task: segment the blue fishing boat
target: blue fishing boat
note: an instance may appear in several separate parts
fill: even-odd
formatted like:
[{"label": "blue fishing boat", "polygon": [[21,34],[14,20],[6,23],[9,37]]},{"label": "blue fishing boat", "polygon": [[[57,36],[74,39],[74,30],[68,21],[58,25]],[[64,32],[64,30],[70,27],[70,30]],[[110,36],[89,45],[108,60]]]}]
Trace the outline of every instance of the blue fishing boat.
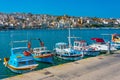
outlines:
[{"label": "blue fishing boat", "polygon": [[[53,52],[49,50],[45,47],[43,42],[39,39],[30,39],[33,40],[38,40],[40,43],[40,47],[36,47],[32,49],[29,45],[29,47],[32,52],[32,54],[35,60],[38,61],[42,62],[53,63]],[[31,44],[31,41],[28,43]]]},{"label": "blue fishing boat", "polygon": [[[28,49],[28,47],[12,47],[11,50],[11,54],[10,58],[4,58],[4,65],[10,69],[12,71],[16,73],[21,73],[28,72],[35,69],[38,65],[38,63],[37,65],[32,55],[31,54],[31,53]],[[26,40],[22,40],[24,41],[14,41],[13,40],[12,45],[16,43],[24,43],[25,41],[25,43],[29,41]]]},{"label": "blue fishing boat", "polygon": [[60,58],[66,60],[78,60],[82,59],[84,55],[83,56],[83,51],[79,51],[74,49],[71,44],[71,38],[74,38],[70,36],[70,28],[69,30],[69,34],[68,41],[69,43],[68,44],[63,42],[56,43],[55,46],[55,50],[54,48],[55,52],[55,55]]},{"label": "blue fishing boat", "polygon": [[89,56],[96,56],[100,54],[100,51],[96,48],[90,47],[85,40],[75,40],[74,43],[74,49],[79,51],[83,51],[84,55]]}]

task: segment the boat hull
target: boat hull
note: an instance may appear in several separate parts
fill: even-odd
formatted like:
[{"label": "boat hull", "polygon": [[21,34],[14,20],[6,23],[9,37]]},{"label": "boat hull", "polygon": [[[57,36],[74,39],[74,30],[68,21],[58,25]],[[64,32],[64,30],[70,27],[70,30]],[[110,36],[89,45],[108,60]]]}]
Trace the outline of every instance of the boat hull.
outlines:
[{"label": "boat hull", "polygon": [[46,58],[33,58],[37,61],[49,63],[53,63],[53,57],[48,57]]},{"label": "boat hull", "polygon": [[77,60],[79,60],[83,58],[82,55],[78,55],[74,56],[76,55],[72,56],[66,56],[58,54],[56,54],[57,57],[65,60],[74,60],[72,61]]},{"label": "boat hull", "polygon": [[9,58],[4,58],[4,63],[5,67],[9,68],[12,72],[18,73],[22,73],[29,72],[35,69],[38,65],[39,64],[34,64],[30,66],[22,67],[15,67],[9,64],[8,65]]},{"label": "boat hull", "polygon": [[100,54],[100,51],[85,51],[83,52],[85,56],[96,56]]},{"label": "boat hull", "polygon": [[40,55],[31,54],[33,55],[35,60],[37,61],[49,63],[53,63],[53,54]]}]

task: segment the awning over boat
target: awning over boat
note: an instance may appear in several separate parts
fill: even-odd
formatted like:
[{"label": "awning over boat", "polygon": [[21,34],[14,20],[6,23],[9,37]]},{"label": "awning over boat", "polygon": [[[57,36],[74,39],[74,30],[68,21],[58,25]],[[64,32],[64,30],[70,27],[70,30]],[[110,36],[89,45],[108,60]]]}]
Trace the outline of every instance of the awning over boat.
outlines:
[{"label": "awning over boat", "polygon": [[96,40],[94,41],[99,42],[103,43],[106,42],[101,38],[91,38],[91,40]]}]

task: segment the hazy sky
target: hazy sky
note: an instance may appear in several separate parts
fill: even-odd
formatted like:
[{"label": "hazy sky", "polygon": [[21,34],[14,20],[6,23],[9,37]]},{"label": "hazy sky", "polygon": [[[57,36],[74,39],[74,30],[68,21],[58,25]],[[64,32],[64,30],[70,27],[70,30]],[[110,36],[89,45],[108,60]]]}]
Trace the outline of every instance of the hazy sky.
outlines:
[{"label": "hazy sky", "polygon": [[99,17],[118,17],[116,18],[120,17],[120,0],[0,0],[0,12],[4,12],[8,13],[15,12],[24,12],[28,13],[28,12],[40,14],[46,14],[59,15],[63,15],[65,14],[75,16],[82,16]]}]

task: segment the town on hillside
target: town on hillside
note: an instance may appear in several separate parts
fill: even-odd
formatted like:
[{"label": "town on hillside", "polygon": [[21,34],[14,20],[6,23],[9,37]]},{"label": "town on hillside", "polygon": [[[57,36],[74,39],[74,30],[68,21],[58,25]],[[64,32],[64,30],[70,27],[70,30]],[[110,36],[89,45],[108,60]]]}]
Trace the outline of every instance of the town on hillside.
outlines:
[{"label": "town on hillside", "polygon": [[59,29],[63,28],[62,29],[70,27],[73,28],[119,28],[120,26],[120,18],[106,18],[90,17],[78,17],[65,15],[61,16],[46,15],[40,14],[24,13],[0,13],[0,30],[9,29],[45,29],[50,28],[55,29]]}]

